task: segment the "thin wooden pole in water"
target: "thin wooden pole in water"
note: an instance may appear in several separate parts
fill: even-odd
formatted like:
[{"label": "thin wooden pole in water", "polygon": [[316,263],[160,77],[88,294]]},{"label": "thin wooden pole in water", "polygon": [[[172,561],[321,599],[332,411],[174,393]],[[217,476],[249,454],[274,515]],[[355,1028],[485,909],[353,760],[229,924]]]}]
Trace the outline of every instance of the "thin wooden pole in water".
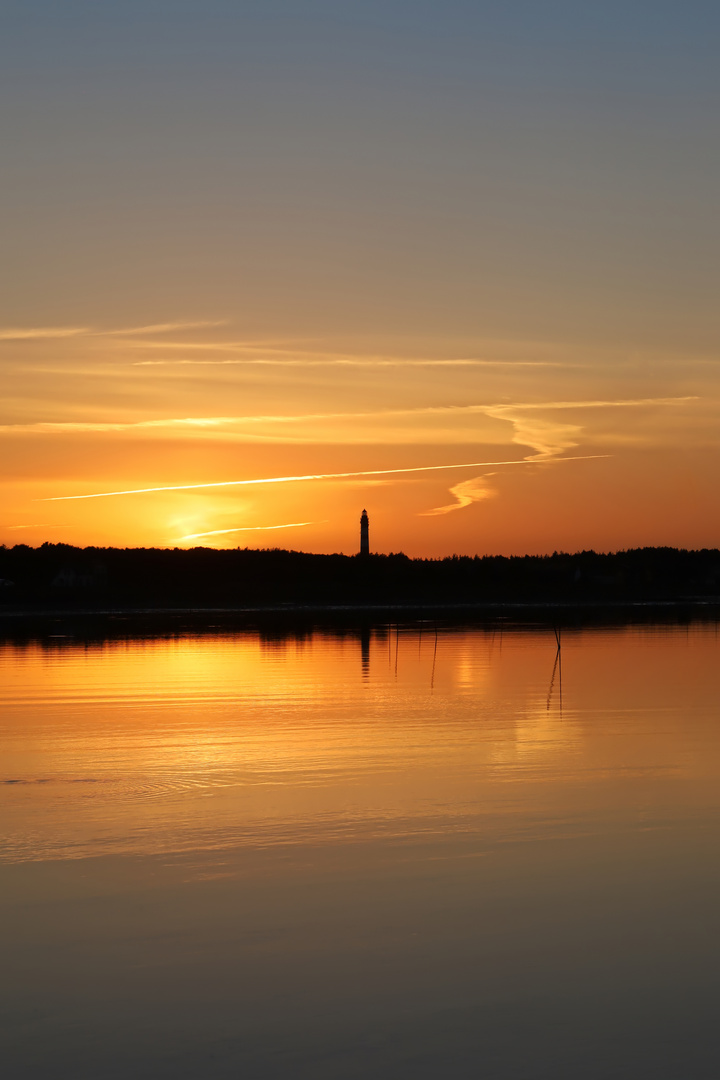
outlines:
[{"label": "thin wooden pole in water", "polygon": [[438,640],[437,625],[435,628],[435,637],[433,659],[432,671],[431,676],[431,692],[434,688],[434,679],[435,675],[436,661]]},{"label": "thin wooden pole in water", "polygon": [[559,688],[559,702],[560,712],[562,716],[562,663],[561,640],[561,633],[558,629],[554,627],[554,631],[557,647],[553,669],[550,685],[548,693],[546,707],[549,712],[556,673],[558,674]]},{"label": "thin wooden pole in water", "polygon": [[550,709],[554,684],[557,671],[560,654],[559,648],[556,652],[553,669],[548,692],[546,706],[548,712]]}]

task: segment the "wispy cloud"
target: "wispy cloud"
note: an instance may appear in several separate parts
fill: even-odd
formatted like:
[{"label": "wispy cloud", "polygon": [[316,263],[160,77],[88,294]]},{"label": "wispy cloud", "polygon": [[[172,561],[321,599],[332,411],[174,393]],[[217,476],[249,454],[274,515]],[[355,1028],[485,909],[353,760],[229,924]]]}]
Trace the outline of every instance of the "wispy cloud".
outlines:
[{"label": "wispy cloud", "polygon": [[[548,416],[536,415],[543,412],[640,407],[668,407],[696,401],[696,396],[669,398],[528,402],[431,406],[351,412],[344,411],[291,414],[261,414],[234,416],[195,416],[126,421],[101,420],[93,421],[45,421],[0,425],[0,434],[66,434],[144,432],[168,433],[175,438],[179,431],[223,438],[257,439],[319,443],[328,442],[394,442],[432,438],[438,431],[437,427],[403,426],[405,421],[428,419],[447,422],[441,432],[445,442],[473,440],[473,429],[463,429],[456,421],[461,417],[484,417],[505,422],[513,427],[512,442],[531,448],[537,458],[550,458],[577,446],[583,428]],[[395,420],[404,422],[394,429],[390,426]]]},{"label": "wispy cloud", "polygon": [[38,327],[36,328],[6,328],[0,329],[0,341],[14,341],[40,339],[54,339],[78,337],[90,333],[89,327]]},{"label": "wispy cloud", "polygon": [[456,501],[451,504],[437,507],[427,511],[421,512],[419,516],[434,516],[443,515],[466,507],[474,503],[496,497],[498,493],[496,489],[489,487],[486,481],[488,476],[495,475],[491,473],[463,481],[448,489]]},{"label": "wispy cloud", "polygon": [[65,528],[72,527],[68,524],[46,523],[41,523],[37,524],[24,524],[5,526],[8,531],[10,531],[45,528]]},{"label": "wispy cloud", "polygon": [[236,528],[213,530],[189,534],[176,538],[176,542],[186,542],[192,540],[215,536],[252,531],[270,531],[283,529],[296,528],[319,524],[318,522],[307,521],[303,522],[287,523],[277,525],[236,527]]},{"label": "wispy cloud", "polygon": [[528,447],[535,451],[533,458],[537,460],[545,460],[554,458],[568,450],[573,449],[577,446],[582,429],[580,426],[542,418],[532,414],[528,415],[521,410],[499,410],[491,410],[487,415],[510,422],[513,426],[512,442],[518,445]]},{"label": "wispy cloud", "polygon": [[694,395],[677,397],[626,399],[588,399],[572,401],[563,400],[546,402],[515,403],[480,407],[486,416],[509,422],[513,425],[512,441],[518,445],[529,447],[535,451],[534,460],[551,460],[579,445],[579,438],[583,430],[581,426],[535,415],[539,412],[551,413],[561,411],[662,407],[674,406],[698,400]]},{"label": "wispy cloud", "polygon": [[215,428],[243,422],[247,424],[252,418],[212,417],[190,417],[186,418],[168,418],[140,421],[86,421],[40,422],[29,424],[14,424],[0,425],[0,432],[11,433],[64,434],[82,433],[125,432],[145,429],[154,430],[186,428],[193,429]]},{"label": "wispy cloud", "polygon": [[203,320],[199,321],[181,321],[160,323],[93,332],[98,336],[131,336],[145,334],[161,334],[183,330],[204,329],[228,325],[228,320]]},{"label": "wispy cloud", "polygon": [[303,348],[298,341],[243,340],[177,341],[135,340],[128,343],[133,349],[182,353],[231,354],[216,358],[189,356],[177,356],[133,361],[131,366],[148,367],[160,367],[252,365],[303,367],[393,368],[418,367],[565,368],[579,365],[573,360],[544,357],[531,359],[520,357],[503,357],[483,355],[462,355],[447,357],[371,353],[343,352],[325,347]]},{"label": "wispy cloud", "polygon": [[648,406],[670,406],[699,400],[698,395],[686,395],[682,396],[655,397],[620,399],[595,399],[559,400],[528,402],[518,402],[478,407],[484,409],[496,411],[509,410],[557,410],[580,409],[617,408]]},{"label": "wispy cloud", "polygon": [[[86,326],[36,327],[16,327],[0,328],[0,341],[14,341],[40,339],[58,339],[88,336],[97,337],[130,337],[143,334],[150,335],[189,330],[213,328],[227,325],[227,320],[199,320],[197,321],[178,321],[109,329],[95,328]],[[167,343],[167,347],[180,347],[183,343]],[[154,345],[163,346],[162,342],[147,342],[147,347]]]},{"label": "wispy cloud", "polygon": [[[487,416],[506,421],[513,425],[512,442],[529,448],[535,452],[525,457],[525,463],[557,463],[561,461],[578,459],[565,455],[567,451],[577,447],[583,429],[578,425],[565,423],[535,415],[540,410],[551,413],[558,410],[575,410],[678,405],[698,399],[693,396],[678,397],[609,400],[605,399],[588,399],[576,401],[565,401],[514,403],[509,405],[471,406],[469,408],[483,413]],[[496,490],[487,488],[480,477],[456,485],[450,489],[450,494],[456,498],[454,503],[424,512],[427,516],[444,514],[467,507],[476,501],[494,496]]]},{"label": "wispy cloud", "polygon": [[[177,350],[181,352],[191,352],[196,351],[243,354],[247,353],[251,354],[258,353],[293,357],[316,356],[324,350],[310,350],[299,348],[296,339],[281,339],[256,338],[227,341],[217,340],[204,341],[180,340],[175,341],[137,340],[126,343],[133,348],[140,350]],[[175,358],[169,362],[181,362],[179,358]]]},{"label": "wispy cloud", "polygon": [[[438,471],[481,467],[530,465],[539,464],[535,459],[471,462],[374,470],[368,470],[269,477],[183,485],[167,485],[134,489],[117,490],[75,495],[52,497],[36,500],[42,502],[71,501],[99,498],[177,491],[183,491],[312,481],[337,480],[352,478],[424,473]],[[561,463],[569,461],[590,460],[607,457],[610,455],[584,455],[554,459],[554,463]]]},{"label": "wispy cloud", "polygon": [[493,360],[468,358],[436,358],[426,359],[404,358],[342,357],[255,357],[257,356],[217,360],[197,359],[172,359],[133,361],[131,366],[142,367],[184,367],[263,366],[300,367],[392,368],[435,367],[568,367],[566,363],[546,361]]},{"label": "wispy cloud", "polygon": [[290,414],[256,414],[235,416],[183,417],[169,417],[149,420],[129,421],[41,421],[29,424],[12,424],[0,425],[0,432],[19,433],[71,433],[118,432],[149,429],[169,429],[175,432],[180,428],[201,430],[208,429],[224,430],[233,427],[243,427],[309,425],[313,427],[313,437],[320,439],[317,424],[328,421],[373,421],[387,419],[484,412],[486,407],[480,406],[438,407],[432,406],[412,409],[392,409],[363,412],[333,412]]}]

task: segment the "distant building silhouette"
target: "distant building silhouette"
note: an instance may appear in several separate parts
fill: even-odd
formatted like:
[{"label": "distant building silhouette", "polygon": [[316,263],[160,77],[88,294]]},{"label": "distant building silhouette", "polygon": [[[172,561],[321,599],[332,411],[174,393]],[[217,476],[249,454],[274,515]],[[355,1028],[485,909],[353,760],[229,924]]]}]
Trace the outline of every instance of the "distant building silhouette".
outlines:
[{"label": "distant building silhouette", "polygon": [[360,555],[369,555],[369,521],[367,511],[363,509],[360,521]]}]

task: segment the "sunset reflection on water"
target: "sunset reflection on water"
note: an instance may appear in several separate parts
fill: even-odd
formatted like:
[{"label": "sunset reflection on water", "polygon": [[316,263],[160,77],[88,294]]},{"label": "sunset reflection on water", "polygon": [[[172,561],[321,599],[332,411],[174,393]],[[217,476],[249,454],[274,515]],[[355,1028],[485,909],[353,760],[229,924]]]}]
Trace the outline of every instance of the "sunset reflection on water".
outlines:
[{"label": "sunset reflection on water", "polygon": [[[44,1076],[57,1052],[76,1075],[119,1075],[145,1061],[148,1075],[201,1075],[185,1056],[220,1039],[224,1069],[248,1067],[253,1075],[347,1075],[351,1068],[437,1070],[451,1026],[461,1074],[489,1046],[511,1069],[528,1065],[507,1015],[497,1029],[497,1010],[515,1009],[521,1027],[545,1009],[586,1006],[565,1074],[551,1033],[543,1051],[559,1076],[587,1067],[586,1051],[604,1023],[620,1023],[613,1009],[654,970],[657,1015],[670,1008],[679,971],[705,986],[718,949],[706,936],[719,891],[713,856],[719,834],[720,751],[717,629],[708,624],[563,631],[559,655],[553,629],[438,630],[430,625],[268,637],[253,632],[84,643],[63,638],[1,647],[0,876],[4,884],[3,942],[16,982],[5,1035],[17,1062],[34,1039],[32,1075]],[[150,954],[152,993],[168,999],[158,1015],[146,985],[123,1009],[132,1037],[124,1041],[113,1018],[119,981],[142,969]],[[111,1068],[100,1045],[83,1057],[70,1031],[88,1026],[89,1020],[119,1054]],[[38,979],[64,996],[59,1021],[49,1004],[32,1019]],[[251,1012],[262,1038],[225,1014],[232,1003]],[[603,1021],[592,1002],[613,986],[620,997]],[[626,1034],[614,1036],[637,1062],[649,1049]],[[382,1053],[356,1047],[360,1034],[381,1040]],[[270,964],[274,989],[256,982],[261,964]],[[718,1059],[702,1035],[696,1049],[703,1062]],[[285,1049],[277,1060],[267,1048],[271,1030]],[[654,1062],[655,1075],[667,1076],[672,1054]],[[143,1008],[154,1020],[140,1037],[137,1019]],[[216,977],[225,988],[222,1003],[206,988]],[[321,972],[302,990],[304,963]],[[94,970],[99,998],[90,1002],[87,982]],[[659,954],[648,945],[648,932],[665,941]],[[199,965],[201,991],[185,982]],[[364,970],[366,952],[385,972]],[[317,1072],[326,1051],[335,1064]],[[330,1008],[334,1035],[323,1033]]]}]

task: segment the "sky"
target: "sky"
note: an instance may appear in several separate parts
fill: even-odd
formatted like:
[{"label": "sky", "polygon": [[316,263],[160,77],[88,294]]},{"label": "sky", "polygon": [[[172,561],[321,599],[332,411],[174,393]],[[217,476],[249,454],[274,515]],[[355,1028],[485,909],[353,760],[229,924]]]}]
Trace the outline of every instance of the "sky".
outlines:
[{"label": "sky", "polygon": [[539,553],[659,545],[714,548],[720,544],[720,214],[720,8],[716,3],[645,0],[364,1],[122,0],[0,0],[0,382],[0,543],[142,546],[286,547],[321,552],[358,550],[360,510],[368,508],[371,549],[420,556]]}]

